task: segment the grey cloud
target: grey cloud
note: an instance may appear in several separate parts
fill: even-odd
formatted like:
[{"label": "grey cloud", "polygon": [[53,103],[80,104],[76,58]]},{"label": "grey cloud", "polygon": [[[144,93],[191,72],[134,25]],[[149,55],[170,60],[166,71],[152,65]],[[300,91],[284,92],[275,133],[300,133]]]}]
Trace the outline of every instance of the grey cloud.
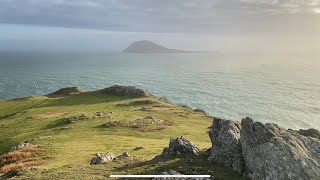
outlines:
[{"label": "grey cloud", "polygon": [[[107,0],[26,0],[22,1],[18,0],[0,0],[0,23],[34,24],[39,25],[101,29],[125,31],[171,32],[202,32],[223,31],[232,30],[234,26],[256,26],[249,23],[254,21],[258,22],[264,19],[271,19],[280,16],[300,13],[305,15],[316,14],[316,10],[320,4],[320,0],[306,0],[302,1],[292,0],[183,0]],[[253,29],[257,27],[250,27]]]}]

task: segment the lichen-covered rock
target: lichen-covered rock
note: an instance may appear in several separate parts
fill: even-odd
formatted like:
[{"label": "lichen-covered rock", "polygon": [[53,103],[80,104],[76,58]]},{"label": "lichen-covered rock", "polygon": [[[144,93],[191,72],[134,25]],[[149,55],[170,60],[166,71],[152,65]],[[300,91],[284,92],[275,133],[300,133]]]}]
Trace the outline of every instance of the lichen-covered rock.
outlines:
[{"label": "lichen-covered rock", "polygon": [[129,86],[115,85],[110,87],[109,87],[102,90],[103,92],[114,95],[118,96],[135,97],[146,97],[151,96],[151,93],[148,92],[142,89],[134,87],[135,86]]},{"label": "lichen-covered rock", "polygon": [[114,157],[111,153],[107,153],[103,154],[102,154],[99,153],[95,154],[93,158],[91,160],[90,166],[91,165],[101,164],[109,161],[113,161],[115,159],[115,155]]},{"label": "lichen-covered rock", "polygon": [[234,171],[242,173],[244,165],[241,149],[240,140],[240,130],[241,126],[239,122],[235,122],[218,118],[214,118],[213,124],[210,130],[209,134],[212,144],[209,160],[215,163],[222,165],[226,167],[232,167]]},{"label": "lichen-covered rock", "polygon": [[161,156],[176,156],[188,154],[197,155],[202,151],[196,146],[189,141],[183,136],[176,138],[170,137],[169,147],[164,148],[162,153]]},{"label": "lichen-covered rock", "polygon": [[131,157],[131,154],[130,156],[128,152],[124,152],[124,153],[116,157],[115,159],[121,159]]},{"label": "lichen-covered rock", "polygon": [[242,120],[241,139],[240,137],[243,157],[245,162],[247,175],[249,179],[315,179],[319,179],[320,175],[320,143],[319,139],[299,134],[298,132],[284,129],[275,124],[266,123],[265,125],[259,122],[255,122],[249,118],[244,118]]}]

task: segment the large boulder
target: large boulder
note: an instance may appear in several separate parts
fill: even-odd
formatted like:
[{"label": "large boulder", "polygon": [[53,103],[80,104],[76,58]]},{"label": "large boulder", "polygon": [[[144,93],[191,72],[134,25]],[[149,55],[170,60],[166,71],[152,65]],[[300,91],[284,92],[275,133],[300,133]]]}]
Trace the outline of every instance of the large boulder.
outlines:
[{"label": "large boulder", "polygon": [[162,153],[161,156],[175,156],[191,154],[192,155],[199,155],[199,151],[200,152],[202,151],[196,146],[189,141],[183,136],[176,138],[170,137],[169,147],[164,148]]},{"label": "large boulder", "polygon": [[319,139],[308,136],[301,135],[296,131],[284,129],[275,124],[263,124],[259,122],[255,122],[249,118],[243,118],[241,124],[242,128],[240,141],[241,141],[242,152],[246,167],[248,178],[253,179],[319,179],[320,175],[320,143]]},{"label": "large boulder", "polygon": [[98,153],[96,154],[95,154],[93,158],[91,160],[90,165],[92,165],[101,164],[109,161],[113,161],[116,157],[110,153],[108,153],[102,154]]},{"label": "large boulder", "polygon": [[240,132],[241,126],[239,122],[235,122],[218,118],[214,118],[213,124],[209,133],[210,138],[213,145],[211,149],[209,160],[220,165],[227,167],[232,167],[234,171],[242,173],[244,164],[242,156],[240,141]]},{"label": "large boulder", "polygon": [[115,85],[110,87],[109,87],[102,90],[103,92],[114,95],[118,96],[135,97],[146,97],[151,96],[151,93],[148,92],[142,89],[134,87],[135,86],[129,86]]}]

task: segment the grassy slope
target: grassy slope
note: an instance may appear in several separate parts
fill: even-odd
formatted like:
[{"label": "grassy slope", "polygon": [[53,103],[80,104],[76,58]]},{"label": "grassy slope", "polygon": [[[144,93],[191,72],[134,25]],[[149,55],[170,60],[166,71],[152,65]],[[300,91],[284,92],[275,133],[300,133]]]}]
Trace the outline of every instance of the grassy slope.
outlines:
[{"label": "grassy slope", "polygon": [[[211,124],[211,118],[205,116],[201,113],[197,113],[190,109],[160,101],[157,97],[152,97],[136,99],[132,99],[107,95],[98,91],[96,92],[90,92],[63,98],[32,97],[0,102],[0,154],[7,152],[11,147],[16,145],[21,142],[33,139],[38,136],[51,136],[51,138],[34,141],[30,143],[43,146],[45,151],[39,156],[44,157],[50,157],[50,161],[41,167],[48,170],[36,171],[25,171],[20,178],[26,178],[30,177],[42,179],[46,177],[57,178],[57,179],[74,177],[86,179],[95,178],[105,178],[107,174],[114,173],[130,173],[134,174],[146,172],[152,173],[154,169],[161,168],[159,164],[148,160],[161,153],[163,148],[168,146],[169,137],[183,135],[192,142],[201,148],[209,148],[211,145],[207,132],[208,128]],[[136,129],[121,127],[102,127],[106,122],[116,120],[132,120],[145,117],[147,116],[153,116],[160,119],[173,121],[176,125],[172,126],[160,131],[148,132],[141,132]],[[126,151],[133,155],[139,157],[139,160],[127,160],[130,162],[114,162],[103,165],[90,166],[89,163],[94,154],[98,152],[102,153],[109,152],[118,155]],[[99,111],[113,111],[112,118],[101,118],[90,120],[86,120],[71,124],[67,123],[66,118],[71,116],[83,114],[91,115]],[[147,98],[167,107],[152,107],[152,111],[142,111],[138,109],[146,105],[133,105],[129,103],[137,100],[146,100]],[[214,171],[215,176],[220,177],[238,177],[227,170]],[[180,159],[164,162],[161,167],[167,166],[172,168],[179,164],[183,164]],[[42,118],[34,116],[49,113],[56,113],[63,112],[67,114],[56,117]],[[139,151],[132,150],[138,146],[142,146],[146,149]]]}]

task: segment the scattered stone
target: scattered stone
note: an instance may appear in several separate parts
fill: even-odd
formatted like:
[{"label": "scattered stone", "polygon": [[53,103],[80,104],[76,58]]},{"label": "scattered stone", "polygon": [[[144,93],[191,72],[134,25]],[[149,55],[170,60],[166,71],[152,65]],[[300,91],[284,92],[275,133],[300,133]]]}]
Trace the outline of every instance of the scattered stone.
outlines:
[{"label": "scattered stone", "polygon": [[12,147],[10,151],[13,151],[21,149],[29,146],[33,146],[34,145],[29,142],[29,141],[26,141],[22,142],[16,146]]},{"label": "scattered stone", "polygon": [[115,126],[124,127],[128,127],[138,129],[143,132],[148,132],[152,131],[161,130],[165,129],[167,126],[171,126],[175,124],[174,123],[170,121],[166,120],[162,120],[152,116],[149,116],[141,119],[131,120],[126,120],[110,121],[103,125],[107,128]]},{"label": "scattered stone", "polygon": [[39,136],[33,139],[33,141],[35,141],[45,139],[51,138],[51,136]]},{"label": "scattered stone", "polygon": [[123,154],[116,157],[115,159],[118,159],[116,160],[121,159],[131,157],[128,152],[124,152]]},{"label": "scattered stone", "polygon": [[213,124],[209,133],[210,138],[213,145],[211,149],[209,160],[217,164],[222,165],[226,167],[232,167],[234,171],[239,172],[237,173],[242,173],[244,163],[242,158],[242,154],[240,140],[240,132],[241,126],[239,122],[234,122],[229,120],[225,120],[218,118],[214,118]]},{"label": "scattered stone", "polygon": [[102,164],[108,162],[119,160],[131,157],[134,157],[130,155],[129,154],[128,152],[124,152],[124,153],[118,156],[115,156],[108,152],[104,154],[96,153],[98,154],[95,154],[90,163],[90,165]]},{"label": "scattered stone", "polygon": [[160,97],[159,100],[166,103],[172,103],[165,97]]},{"label": "scattered stone", "polygon": [[161,156],[177,156],[189,154],[196,155],[197,157],[201,151],[198,147],[194,145],[183,136],[176,138],[170,137],[169,147],[164,148],[162,153]]},{"label": "scattered stone", "polygon": [[134,150],[136,151],[144,149],[144,147],[140,146],[136,147],[132,150]]},{"label": "scattered stone", "polygon": [[[191,178],[187,178],[175,177],[171,178],[170,176],[170,178],[158,177],[159,178],[154,178],[151,180],[210,180],[210,178],[199,178],[201,177],[197,178],[198,177]],[[176,171],[172,170],[167,170],[169,171],[162,171],[156,174],[159,175],[184,175]]]},{"label": "scattered stone", "polygon": [[105,117],[112,118],[111,114],[113,114],[113,112],[96,112],[94,117],[98,118]]},{"label": "scattered stone", "polygon": [[152,109],[150,107],[146,106],[143,107],[139,110],[144,111],[150,111]]},{"label": "scattered stone", "polygon": [[88,120],[107,117],[110,118],[112,118],[111,114],[114,112],[96,112],[94,116],[89,116],[85,114],[83,114],[79,116],[72,116],[69,118],[68,119],[70,123],[76,123],[78,121],[84,120]]},{"label": "scattered stone", "polygon": [[81,88],[77,87],[69,87],[67,88],[63,88],[53,93],[49,94],[48,95],[48,96],[63,97],[73,95],[79,94],[85,92],[87,92]]},{"label": "scattered stone", "polygon": [[93,165],[100,164],[110,161],[112,161],[116,158],[110,153],[108,152],[104,154],[98,154],[100,153],[95,154],[93,158],[91,160],[90,165]]},{"label": "scattered stone", "polygon": [[200,112],[204,114],[205,116],[209,116],[209,114],[205,111],[202,109],[196,108],[198,109],[194,109],[194,112]]},{"label": "scattered stone", "polygon": [[142,89],[137,88],[133,86],[125,86],[119,85],[115,85],[108,88],[103,89],[102,91],[106,93],[119,96],[136,97],[148,97],[152,94]]}]

